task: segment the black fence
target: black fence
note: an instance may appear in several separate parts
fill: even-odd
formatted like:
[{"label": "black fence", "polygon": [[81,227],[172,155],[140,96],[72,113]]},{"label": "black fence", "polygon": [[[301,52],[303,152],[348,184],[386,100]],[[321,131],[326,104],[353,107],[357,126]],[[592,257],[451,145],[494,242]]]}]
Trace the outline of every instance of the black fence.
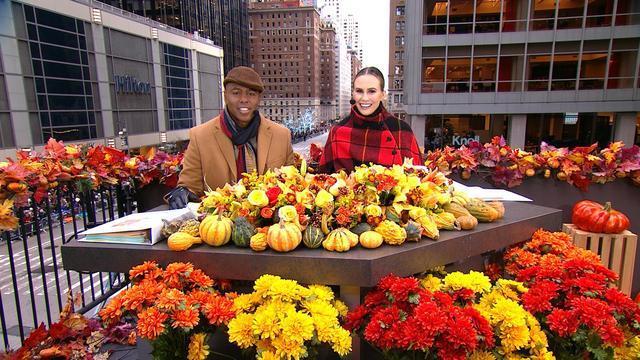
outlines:
[{"label": "black fence", "polygon": [[43,322],[47,325],[57,321],[60,312],[64,307],[69,291],[74,296],[75,312],[87,313],[128,284],[127,274],[111,273],[83,273],[65,270],[61,258],[61,245],[77,237],[84,230],[131,213],[135,210],[134,190],[128,182],[113,186],[79,192],[68,186],[60,186],[49,191],[48,195],[38,203],[31,197],[28,206],[15,210],[20,223],[17,231],[2,231],[0,241],[0,321],[4,350],[18,348],[32,329],[36,328]]}]

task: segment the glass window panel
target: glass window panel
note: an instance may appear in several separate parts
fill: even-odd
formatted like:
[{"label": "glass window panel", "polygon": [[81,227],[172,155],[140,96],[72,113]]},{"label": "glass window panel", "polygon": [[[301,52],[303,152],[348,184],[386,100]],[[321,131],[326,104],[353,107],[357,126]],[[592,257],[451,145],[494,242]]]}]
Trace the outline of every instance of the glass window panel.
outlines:
[{"label": "glass window panel", "polygon": [[42,66],[42,62],[38,60],[32,60],[33,70],[35,75],[37,75],[42,76],[43,74]]},{"label": "glass window panel", "polygon": [[28,35],[30,40],[38,41],[38,35],[36,26],[32,24],[28,24],[27,27]]},{"label": "glass window panel", "polygon": [[40,110],[46,110],[48,109],[47,100],[45,95],[38,95],[38,106]]},{"label": "glass window panel", "polygon": [[90,134],[88,126],[73,126],[75,127],[70,127],[50,128],[50,130],[56,140],[67,141],[71,141],[83,139],[90,139]]},{"label": "glass window panel", "polygon": [[539,0],[535,1],[532,1],[533,7],[533,11],[530,30],[553,30],[554,24],[556,0]]},{"label": "glass window panel", "polygon": [[40,122],[42,127],[47,127],[51,126],[50,123],[49,114],[46,112],[42,112],[39,114]]},{"label": "glass window panel", "polygon": [[45,91],[44,79],[42,78],[37,78],[35,79],[36,87],[36,91],[39,93],[44,93]]},{"label": "glass window panel", "polygon": [[507,32],[518,31],[522,31],[526,30],[527,16],[526,11],[518,11],[519,6],[517,1],[513,0],[503,0],[503,22],[502,31]]},{"label": "glass window panel", "polygon": [[495,91],[496,81],[496,77],[497,57],[474,57],[473,62],[473,77],[472,92],[488,92]]},{"label": "glass window panel", "polygon": [[440,34],[446,34],[447,8],[448,4],[449,3],[435,0],[426,0],[424,5],[423,24],[423,34],[427,35]]},{"label": "glass window panel", "polygon": [[51,45],[43,44],[41,45],[42,51],[42,55],[43,59],[71,63],[75,64],[79,63],[79,51],[74,49],[70,49]]},{"label": "glass window panel", "polygon": [[79,43],[79,48],[85,50],[87,49],[86,42],[86,40],[84,36],[80,36],[78,37]]},{"label": "glass window panel", "polygon": [[558,9],[558,15],[557,28],[560,29],[578,28],[582,27],[583,16],[584,10],[584,0],[559,0]]},{"label": "glass window panel", "polygon": [[82,79],[81,67],[79,66],[67,64],[56,63],[45,61],[43,61],[44,68],[44,72],[47,77],[72,78],[77,79]]},{"label": "glass window panel", "polygon": [[77,30],[80,34],[84,34],[85,30],[84,29],[84,22],[78,19],[76,21],[76,26]]},{"label": "glass window panel", "polygon": [[33,7],[26,5],[24,5],[24,11],[26,19],[26,20],[31,22],[35,22],[34,9]]},{"label": "glass window panel", "polygon": [[607,53],[583,53],[581,60],[579,90],[603,89],[604,85],[604,80],[606,69]]},{"label": "glass window panel", "polygon": [[53,95],[49,95],[48,97],[50,109],[53,110],[75,110],[86,109],[85,98],[84,96],[71,96]]},{"label": "glass window panel", "polygon": [[87,116],[87,111],[82,111],[80,112],[51,112],[51,121],[53,126],[59,126],[82,125],[86,125],[88,121]]},{"label": "glass window panel", "polygon": [[77,31],[74,19],[66,16],[61,15],[51,12],[37,8],[35,10],[38,23],[52,27],[62,29],[73,32]]},{"label": "glass window panel", "polygon": [[29,44],[32,58],[40,58],[40,50],[37,42],[30,42]]},{"label": "glass window panel", "polygon": [[175,66],[183,68],[187,68],[188,66],[188,59],[175,57],[171,56],[167,56],[166,59],[168,65]]},{"label": "glass window panel", "polygon": [[448,32],[453,34],[468,33],[472,32],[473,14],[473,10],[474,0],[449,0],[450,5],[449,12],[449,27]]},{"label": "glass window panel", "polygon": [[173,67],[166,67],[168,76],[181,77],[187,77],[188,73],[188,71],[187,70],[183,68]]},{"label": "glass window panel", "polygon": [[470,70],[471,61],[470,58],[451,58],[447,60],[447,73],[446,77],[447,81],[447,92],[469,92]]},{"label": "glass window panel", "polygon": [[586,27],[594,27],[611,26],[611,16],[613,8],[613,1],[609,0],[589,0],[587,7],[587,12]]},{"label": "glass window panel", "polygon": [[78,36],[77,35],[54,29],[38,26],[38,32],[40,41],[52,44],[60,45],[73,48],[77,48],[78,45],[77,40]]},{"label": "glass window panel", "polygon": [[479,33],[498,32],[500,28],[501,5],[501,1],[476,1],[476,19],[475,32]]},{"label": "glass window panel", "polygon": [[554,57],[552,77],[553,77],[551,87],[552,90],[575,90],[578,65],[578,54],[555,54]]},{"label": "glass window panel", "polygon": [[637,51],[622,51],[620,52],[613,52],[610,59],[609,66],[609,70],[607,86],[608,89],[617,88],[633,88],[634,73],[637,55]]},{"label": "glass window panel", "polygon": [[527,85],[526,90],[531,91],[546,91],[548,87],[548,83],[550,68],[550,62],[551,58],[550,55],[543,55],[541,56],[528,56],[528,68]]}]

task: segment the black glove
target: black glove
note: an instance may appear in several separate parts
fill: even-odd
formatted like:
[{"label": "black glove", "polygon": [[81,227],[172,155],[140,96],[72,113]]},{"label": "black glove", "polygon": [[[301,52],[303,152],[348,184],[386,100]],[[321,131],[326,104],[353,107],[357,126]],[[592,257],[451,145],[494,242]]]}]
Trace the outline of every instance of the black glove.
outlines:
[{"label": "black glove", "polygon": [[169,192],[166,196],[170,209],[180,209],[185,207],[189,201],[196,202],[200,200],[198,196],[186,188],[184,187],[177,187]]}]

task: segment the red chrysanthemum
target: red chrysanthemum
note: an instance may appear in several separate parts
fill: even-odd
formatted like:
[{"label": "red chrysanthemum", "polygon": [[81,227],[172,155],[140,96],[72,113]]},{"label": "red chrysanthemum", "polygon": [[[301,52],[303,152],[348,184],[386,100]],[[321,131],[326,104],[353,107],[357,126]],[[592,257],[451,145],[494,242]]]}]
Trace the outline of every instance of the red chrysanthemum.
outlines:
[{"label": "red chrysanthemum", "polygon": [[578,317],[571,311],[559,309],[554,309],[547,317],[547,322],[550,330],[556,332],[559,336],[564,337],[568,337],[575,333],[579,325]]}]

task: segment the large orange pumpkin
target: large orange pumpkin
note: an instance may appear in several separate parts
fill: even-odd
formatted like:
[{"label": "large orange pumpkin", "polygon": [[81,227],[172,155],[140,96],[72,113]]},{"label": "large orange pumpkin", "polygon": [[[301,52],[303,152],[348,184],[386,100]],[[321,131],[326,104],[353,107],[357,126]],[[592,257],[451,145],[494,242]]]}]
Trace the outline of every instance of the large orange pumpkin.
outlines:
[{"label": "large orange pumpkin", "polygon": [[620,212],[611,208],[611,203],[607,202],[603,205],[593,201],[587,200],[583,200],[574,205],[572,213],[572,223],[581,230],[598,233],[621,233],[629,227],[630,222],[627,216]]},{"label": "large orange pumpkin", "polygon": [[299,227],[294,223],[287,223],[281,220],[280,223],[270,226],[267,232],[267,236],[266,240],[269,247],[278,252],[286,252],[294,250],[300,243],[302,239],[302,234]]}]

